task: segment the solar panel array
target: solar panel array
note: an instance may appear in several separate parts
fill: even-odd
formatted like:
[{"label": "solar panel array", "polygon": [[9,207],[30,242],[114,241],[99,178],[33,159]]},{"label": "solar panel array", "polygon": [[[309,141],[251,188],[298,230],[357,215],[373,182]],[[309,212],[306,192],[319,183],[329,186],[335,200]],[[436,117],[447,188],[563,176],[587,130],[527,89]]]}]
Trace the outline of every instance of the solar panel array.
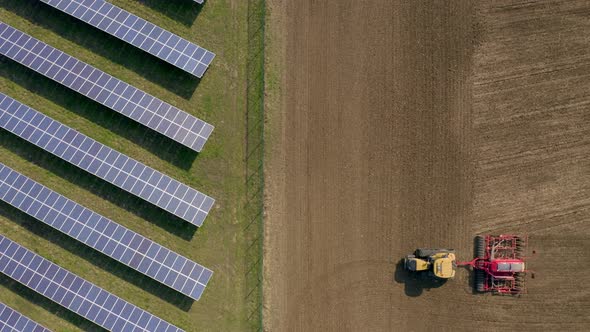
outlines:
[{"label": "solar panel array", "polygon": [[168,332],[183,331],[173,325],[126,301],[114,295],[40,256],[5,237],[0,234],[0,272],[40,294],[102,327],[111,331],[157,331]]},{"label": "solar panel array", "polygon": [[212,198],[155,170],[68,127],[0,92],[0,127],[9,131],[88,172],[148,201],[161,208],[197,226],[202,225],[214,202]]},{"label": "solar panel array", "polygon": [[[199,300],[212,275],[212,271],[99,214],[69,199],[0,163],[0,199],[51,227],[193,299]],[[195,225],[200,228],[214,203],[212,198],[78,132],[0,92],[0,127],[69,162],[74,165]],[[159,99],[0,21],[0,57],[5,56],[99,103],[148,127],[199,153],[213,131],[213,126]],[[110,331],[151,331],[174,332],[183,330],[167,322],[68,271],[0,234],[0,272],[71,311]],[[143,50],[197,77],[202,77],[215,57],[214,53],[103,0],[39,0]],[[49,330],[0,302],[0,331],[44,332]],[[192,0],[202,5],[204,0]]]},{"label": "solar panel array", "polygon": [[18,312],[2,303],[0,303],[0,331],[5,332],[51,332],[50,330],[44,327]]},{"label": "solar panel array", "polygon": [[13,60],[43,75],[144,125],[196,151],[200,151],[213,130],[213,126],[166,103],[100,70],[54,48],[0,21],[0,53]]},{"label": "solar panel array", "polygon": [[124,264],[198,301],[212,275],[212,271],[106,218],[57,193],[0,163],[0,200],[4,201],[46,224]]},{"label": "solar panel array", "polygon": [[49,5],[73,16],[93,26],[135,46],[183,70],[201,78],[215,56],[213,53],[193,43],[120,8],[103,0],[39,0]]}]

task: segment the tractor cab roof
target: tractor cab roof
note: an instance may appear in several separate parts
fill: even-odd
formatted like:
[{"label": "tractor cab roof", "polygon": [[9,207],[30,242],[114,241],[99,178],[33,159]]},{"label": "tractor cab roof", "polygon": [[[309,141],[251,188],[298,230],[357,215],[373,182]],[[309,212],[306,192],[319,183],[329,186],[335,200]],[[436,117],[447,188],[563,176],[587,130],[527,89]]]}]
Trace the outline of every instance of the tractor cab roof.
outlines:
[{"label": "tractor cab roof", "polygon": [[447,253],[442,257],[434,260],[433,269],[435,276],[442,279],[448,279],[454,277],[456,268],[455,254],[451,253]]}]

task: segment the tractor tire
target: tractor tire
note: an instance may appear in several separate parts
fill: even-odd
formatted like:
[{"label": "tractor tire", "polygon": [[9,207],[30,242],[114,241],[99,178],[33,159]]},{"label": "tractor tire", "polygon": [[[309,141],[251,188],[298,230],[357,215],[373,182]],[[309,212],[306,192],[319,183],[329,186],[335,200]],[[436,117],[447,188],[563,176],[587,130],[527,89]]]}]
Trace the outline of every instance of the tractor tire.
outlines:
[{"label": "tractor tire", "polygon": [[476,292],[480,293],[484,292],[485,276],[485,272],[481,270],[475,270],[474,273],[474,288]]},{"label": "tractor tire", "polygon": [[478,258],[483,259],[485,256],[485,240],[483,236],[476,236],[475,241],[475,258]]}]

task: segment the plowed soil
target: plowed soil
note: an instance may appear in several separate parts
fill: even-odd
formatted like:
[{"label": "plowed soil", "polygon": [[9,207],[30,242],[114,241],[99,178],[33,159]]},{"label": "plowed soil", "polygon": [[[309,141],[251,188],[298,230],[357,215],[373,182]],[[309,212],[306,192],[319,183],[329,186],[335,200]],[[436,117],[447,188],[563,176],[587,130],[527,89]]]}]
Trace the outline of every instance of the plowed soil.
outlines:
[{"label": "plowed soil", "polygon": [[[589,1],[506,2],[350,0],[318,1],[275,1],[271,1],[271,35],[284,42],[274,41],[282,74],[280,100],[270,112],[265,264],[265,324],[268,331],[388,331],[467,330],[478,324],[492,330],[590,330],[590,314],[590,147],[590,5]],[[520,298],[473,294],[468,269],[458,269],[456,278],[441,286],[411,281],[398,267],[398,261],[420,246],[455,248],[461,261],[473,258],[473,237],[477,234],[513,232],[529,235],[529,265],[536,277],[527,279],[528,293]]]}]

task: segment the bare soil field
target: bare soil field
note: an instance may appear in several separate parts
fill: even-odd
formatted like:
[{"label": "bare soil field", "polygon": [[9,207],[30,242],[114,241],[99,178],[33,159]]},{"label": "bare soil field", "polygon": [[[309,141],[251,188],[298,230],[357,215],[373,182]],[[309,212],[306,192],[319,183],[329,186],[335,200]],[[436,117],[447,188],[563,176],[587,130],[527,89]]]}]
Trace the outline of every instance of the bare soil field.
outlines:
[{"label": "bare soil field", "polygon": [[[271,65],[278,73],[279,94],[269,109],[265,262],[265,329],[271,331],[389,331],[468,330],[479,324],[491,330],[590,330],[590,268],[587,264],[590,253],[590,4],[586,1],[509,2],[427,1],[294,1],[272,0],[270,6]],[[407,280],[397,268],[398,261],[419,246],[454,247],[462,261],[473,257],[473,238],[477,233],[528,233],[530,251],[535,250],[528,267],[535,271],[535,279],[528,279],[528,294],[519,298],[472,294],[469,270],[458,269],[456,278],[439,287],[426,288]]]}]

